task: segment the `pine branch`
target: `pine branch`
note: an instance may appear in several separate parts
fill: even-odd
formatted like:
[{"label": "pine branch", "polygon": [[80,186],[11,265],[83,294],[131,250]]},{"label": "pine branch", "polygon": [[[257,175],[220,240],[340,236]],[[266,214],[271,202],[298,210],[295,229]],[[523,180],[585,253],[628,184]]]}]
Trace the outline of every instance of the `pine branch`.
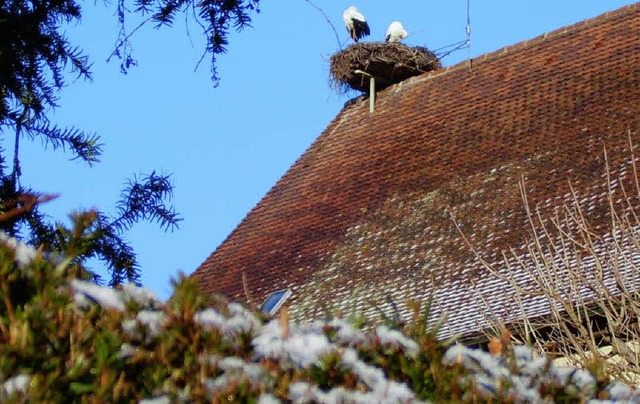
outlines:
[{"label": "pine branch", "polygon": [[140,271],[135,253],[129,244],[123,239],[122,235],[118,233],[116,229],[111,226],[98,226],[97,233],[98,236],[92,250],[92,255],[107,264],[111,278],[109,282],[110,286],[120,285],[125,281],[139,283]]},{"label": "pine branch", "polygon": [[90,166],[99,161],[102,151],[102,144],[98,143],[99,139],[98,135],[94,133],[88,133],[72,127],[63,129],[50,124],[47,122],[26,122],[23,127],[32,139],[38,136],[46,146],[51,146],[55,149],[70,150],[74,155],[73,159],[79,159],[90,165]]},{"label": "pine branch", "polygon": [[177,229],[178,223],[182,220],[172,206],[167,207],[166,202],[172,198],[173,192],[173,186],[170,180],[170,176],[156,174],[155,170],[150,175],[144,175],[140,178],[135,177],[129,180],[127,185],[121,193],[121,197],[117,204],[117,208],[119,215],[110,225],[121,231],[128,230],[133,224],[141,220],[158,223],[165,231]]},{"label": "pine branch", "polygon": [[151,17],[141,22],[131,33],[127,34],[125,23],[128,12],[124,6],[126,0],[118,0],[118,20],[120,27],[119,38],[114,50],[109,58],[116,56],[122,60],[121,69],[125,74],[129,67],[136,64],[132,56],[132,49],[129,40],[134,33],[151,20],[155,23],[155,27],[159,28],[164,26],[171,27],[178,13],[185,13],[185,18],[191,16],[190,11],[198,7],[198,12],[193,14],[197,24],[201,26],[203,35],[207,38],[204,53],[211,55],[211,78],[215,87],[219,84],[219,77],[216,66],[216,55],[226,52],[231,28],[240,31],[251,26],[251,12],[259,13],[259,0],[155,0],[134,0],[135,12],[140,12],[143,16],[151,13]]}]

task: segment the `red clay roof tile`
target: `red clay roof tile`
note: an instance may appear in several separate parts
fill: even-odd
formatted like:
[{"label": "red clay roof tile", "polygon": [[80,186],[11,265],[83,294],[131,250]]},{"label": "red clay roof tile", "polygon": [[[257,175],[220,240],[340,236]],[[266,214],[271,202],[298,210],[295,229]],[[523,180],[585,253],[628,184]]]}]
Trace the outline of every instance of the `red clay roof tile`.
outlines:
[{"label": "red clay roof tile", "polygon": [[[466,333],[486,326],[487,317],[516,318],[513,291],[510,284],[484,268],[479,258],[531,289],[526,268],[513,271],[514,262],[506,266],[501,251],[511,249],[517,258],[527,257],[531,234],[519,184],[524,179],[529,206],[538,208],[543,218],[550,219],[562,205],[574,206],[576,198],[597,234],[610,239],[603,150],[605,146],[616,186],[630,185],[631,161],[627,131],[636,134],[640,105],[640,5],[633,5],[479,57],[474,60],[409,79],[379,93],[375,113],[369,114],[367,101],[361,98],[348,104],[309,148],[208,259],[195,271],[203,290],[222,293],[234,299],[246,300],[241,274],[246,274],[248,290],[258,303],[271,292],[287,287],[293,290],[290,311],[297,319],[324,316],[326,307],[344,311],[356,309],[375,316],[375,306],[389,309],[388,298],[395,300],[402,315],[409,316],[406,299],[426,300],[433,292],[435,313],[447,313],[449,320],[443,334]],[[529,314],[543,314],[547,303],[534,295],[524,305]],[[477,250],[477,256],[467,244],[465,236]],[[632,206],[639,206],[636,195]]]}]

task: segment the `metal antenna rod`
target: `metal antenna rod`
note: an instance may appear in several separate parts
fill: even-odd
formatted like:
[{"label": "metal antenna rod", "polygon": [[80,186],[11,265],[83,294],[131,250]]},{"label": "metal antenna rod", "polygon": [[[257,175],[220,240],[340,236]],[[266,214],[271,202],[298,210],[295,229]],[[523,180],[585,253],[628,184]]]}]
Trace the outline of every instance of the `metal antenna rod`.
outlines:
[{"label": "metal antenna rod", "polygon": [[467,47],[467,61],[469,70],[471,70],[472,61],[471,56],[471,11],[470,0],[467,0],[467,22],[466,29],[467,39],[466,43]]}]

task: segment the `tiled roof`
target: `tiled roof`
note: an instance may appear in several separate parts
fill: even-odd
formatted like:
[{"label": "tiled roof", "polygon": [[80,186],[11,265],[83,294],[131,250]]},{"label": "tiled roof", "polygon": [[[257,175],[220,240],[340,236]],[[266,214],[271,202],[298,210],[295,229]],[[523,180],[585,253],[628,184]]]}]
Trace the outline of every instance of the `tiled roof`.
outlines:
[{"label": "tiled roof", "polygon": [[[488,270],[481,261],[526,286],[532,267],[518,266],[517,260],[530,258],[531,232],[519,184],[523,178],[528,205],[548,221],[563,206],[580,206],[596,235],[602,237],[595,248],[606,252],[611,237],[604,153],[605,146],[615,188],[630,184],[631,158],[628,133],[637,144],[637,124],[640,113],[640,5],[635,4],[477,58],[469,66],[466,62],[407,80],[379,93],[374,113],[368,113],[368,101],[362,97],[347,105],[309,148],[196,272],[203,290],[220,292],[234,299],[246,300],[245,285],[254,301],[260,302],[270,293],[286,287],[291,289],[290,313],[300,319],[324,316],[326,309],[349,311],[354,309],[377,317],[377,308],[390,309],[389,300],[393,300],[402,316],[409,316],[406,299],[426,300],[432,295],[435,314],[447,313],[448,319],[443,335],[471,332],[485,326],[487,318],[513,319],[518,308],[509,281]],[[534,293],[521,305],[531,315],[545,314],[546,301]],[[598,263],[585,257],[564,257],[560,254],[551,258],[588,269]],[[625,241],[630,260],[640,260],[638,248]],[[504,264],[503,251],[511,256],[511,265]],[[551,243],[559,242],[552,232],[547,237]],[[631,206],[640,206],[636,197]]]}]

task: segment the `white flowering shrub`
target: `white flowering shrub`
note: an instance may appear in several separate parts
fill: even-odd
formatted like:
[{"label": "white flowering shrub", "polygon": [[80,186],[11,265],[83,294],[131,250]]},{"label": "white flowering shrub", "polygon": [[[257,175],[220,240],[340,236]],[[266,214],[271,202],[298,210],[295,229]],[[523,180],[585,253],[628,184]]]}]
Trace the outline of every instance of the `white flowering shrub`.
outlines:
[{"label": "white flowering shrub", "polygon": [[[416,318],[408,325],[389,324],[363,327],[338,318],[299,325],[279,318],[269,319],[240,305],[200,292],[194,279],[184,278],[174,283],[174,294],[167,302],[161,301],[151,291],[129,284],[115,290],[82,280],[82,269],[72,255],[50,261],[28,246],[3,236],[0,243],[0,401],[87,402],[91,401],[157,403],[184,402],[259,402],[395,403],[459,401],[534,402],[608,400],[640,401],[640,395],[628,386],[585,370],[556,367],[545,357],[524,346],[507,346],[494,354],[437,341],[436,331],[426,327],[427,314],[416,311]],[[69,250],[82,254],[81,244]]]}]

